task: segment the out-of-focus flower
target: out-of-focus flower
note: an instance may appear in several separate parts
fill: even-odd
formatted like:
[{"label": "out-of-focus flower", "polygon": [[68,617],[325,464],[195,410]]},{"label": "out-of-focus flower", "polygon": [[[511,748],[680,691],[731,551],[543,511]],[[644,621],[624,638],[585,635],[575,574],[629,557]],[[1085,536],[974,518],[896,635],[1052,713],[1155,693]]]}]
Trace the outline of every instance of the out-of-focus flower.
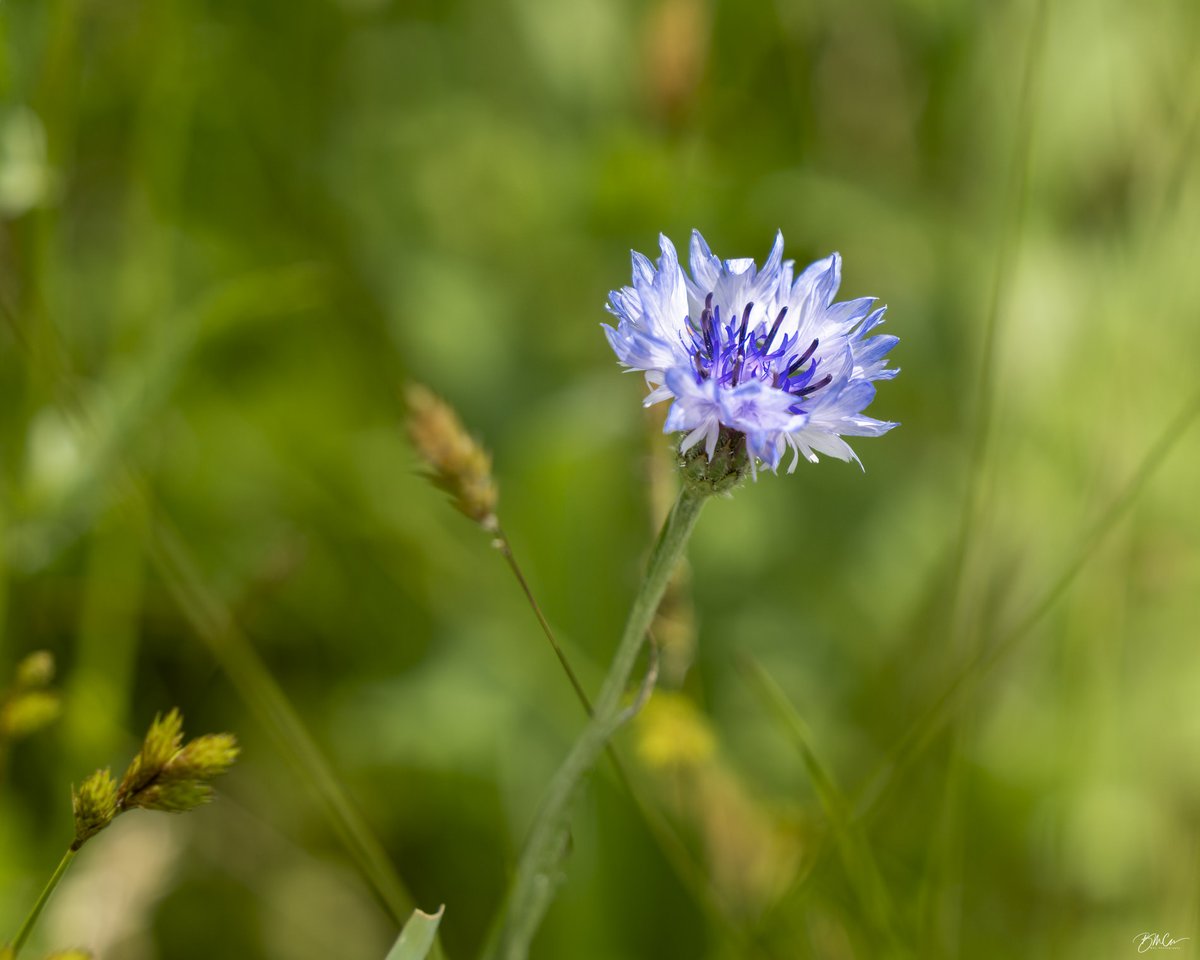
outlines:
[{"label": "out-of-focus flower", "polygon": [[637,749],[640,759],[650,768],[694,767],[711,760],[715,752],[716,742],[712,729],[690,700],[681,694],[660,690],[650,699],[637,719]]},{"label": "out-of-focus flower", "polygon": [[709,57],[712,11],[708,0],[658,0],[646,14],[642,48],[644,82],[641,86],[648,102],[658,116],[671,121],[682,120],[692,105],[696,89],[701,80]]},{"label": "out-of-focus flower", "polygon": [[18,664],[13,685],[7,692],[0,691],[0,742],[18,740],[41,729],[58,718],[62,706],[60,693],[49,688],[54,679],[55,665],[53,656],[46,651],[37,651],[24,659]]},{"label": "out-of-focus flower", "polygon": [[875,298],[833,302],[840,282],[841,259],[836,253],[812,264],[796,276],[793,261],[784,261],[781,233],[760,270],[752,259],[721,260],[714,255],[698,231],[693,231],[690,252],[691,277],[683,271],[671,240],[660,236],[661,256],[656,266],[634,251],[632,285],[611,292],[607,308],[618,320],[617,327],[603,326],[621,365],[644,372],[650,390],[645,405],[673,399],[664,427],[665,432],[685,432],[680,449],[685,452],[702,442],[711,461],[722,430],[743,437],[751,462],[776,471],[787,448],[794,452],[789,472],[802,456],[815,463],[818,453],[859,462],[843,436],[879,436],[897,425],[863,415],[875,394],[873,381],[893,378],[899,370],[886,367],[886,356],[898,340],[891,335],[868,336],[882,322],[885,307],[874,308]]},{"label": "out-of-focus flower", "polygon": [[795,878],[809,846],[805,831],[783,812],[760,803],[735,770],[722,757],[715,729],[693,701],[683,694],[659,690],[635,720],[636,753],[669,810],[696,833],[705,850],[710,878],[724,908],[739,916],[756,916],[776,902]]}]

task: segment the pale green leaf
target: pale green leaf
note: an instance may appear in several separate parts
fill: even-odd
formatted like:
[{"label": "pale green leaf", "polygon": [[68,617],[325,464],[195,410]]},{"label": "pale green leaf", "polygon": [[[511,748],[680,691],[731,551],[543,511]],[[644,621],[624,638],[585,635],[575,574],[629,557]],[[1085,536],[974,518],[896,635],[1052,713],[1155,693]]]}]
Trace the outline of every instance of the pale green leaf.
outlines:
[{"label": "pale green leaf", "polygon": [[434,914],[428,914],[415,909],[404,927],[398,939],[385,960],[425,960],[429,955],[434,943],[438,927],[444,912],[444,905]]}]

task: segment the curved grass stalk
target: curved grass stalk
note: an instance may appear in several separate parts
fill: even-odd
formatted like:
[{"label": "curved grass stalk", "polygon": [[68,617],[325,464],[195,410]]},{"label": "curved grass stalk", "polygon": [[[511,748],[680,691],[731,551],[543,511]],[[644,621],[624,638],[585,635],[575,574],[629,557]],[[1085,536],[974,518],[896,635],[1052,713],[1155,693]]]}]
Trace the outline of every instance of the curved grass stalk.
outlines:
[{"label": "curved grass stalk", "polygon": [[854,820],[852,807],[830,771],[817,755],[809,729],[780,686],[754,657],[746,656],[741,662],[744,672],[757,692],[759,700],[776,719],[780,728],[797,748],[830,828],[839,859],[869,923],[879,935],[889,957],[904,955],[895,921],[895,907],[862,825]]},{"label": "curved grass stalk", "polygon": [[413,907],[413,900],[374,834],[339,782],[330,765],[282,689],[245,636],[203,584],[176,532],[160,520],[147,544],[152,561],[198,636],[203,640],[243,700],[312,789],[326,817],[385,911],[402,927]]},{"label": "curved grass stalk", "polygon": [[73,846],[67,850],[12,941],[6,948],[0,951],[0,958],[7,960],[15,960],[26,942],[46,905],[71,863],[77,851]]}]

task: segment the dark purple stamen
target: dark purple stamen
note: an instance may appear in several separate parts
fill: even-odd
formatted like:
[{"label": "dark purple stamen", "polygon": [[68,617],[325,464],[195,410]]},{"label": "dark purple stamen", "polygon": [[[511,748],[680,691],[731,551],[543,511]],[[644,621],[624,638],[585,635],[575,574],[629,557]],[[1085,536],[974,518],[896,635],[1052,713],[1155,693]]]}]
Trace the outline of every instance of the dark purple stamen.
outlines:
[{"label": "dark purple stamen", "polygon": [[764,344],[762,349],[764,353],[769,351],[776,335],[788,311],[788,307],[784,306],[780,311],[765,339]]},{"label": "dark purple stamen", "polygon": [[830,383],[832,379],[832,374],[828,374],[817,382],[805,387],[797,392],[797,396],[805,397]]},{"label": "dark purple stamen", "polygon": [[821,360],[813,359],[821,341],[814,339],[805,351],[784,366],[784,360],[793,350],[799,336],[792,334],[779,335],[789,307],[781,307],[770,326],[761,322],[751,331],[750,322],[755,303],[746,303],[740,315],[730,310],[723,319],[721,305],[714,303],[714,293],[708,293],[698,320],[694,324],[689,315],[687,335],[681,338],[685,349],[690,353],[698,384],[713,379],[718,385],[734,388],[745,378],[756,378],[788,393],[797,401],[793,406],[793,412],[804,412],[802,405],[810,395],[832,382],[833,376],[827,375],[813,383]]},{"label": "dark purple stamen", "polygon": [[815,351],[818,345],[819,341],[815,339],[803,354],[790,364],[785,374],[784,379],[790,378],[805,364]]},{"label": "dark purple stamen", "polygon": [[715,351],[713,336],[712,294],[711,293],[706,297],[705,306],[700,318],[701,330],[703,334],[704,341],[708,356],[712,358]]},{"label": "dark purple stamen", "polygon": [[732,370],[731,386],[737,386],[744,365],[745,357],[745,340],[747,332],[749,318],[754,304],[750,301],[744,309],[737,337],[737,354],[735,363]]},{"label": "dark purple stamen", "polygon": [[721,324],[721,305],[719,304],[713,307],[713,325],[716,331],[716,341],[720,345],[722,332],[724,332],[726,344],[733,339],[733,323],[723,326]]},{"label": "dark purple stamen", "polygon": [[738,337],[739,351],[744,345],[748,325],[748,321],[754,304],[751,302],[745,306],[742,317]]}]

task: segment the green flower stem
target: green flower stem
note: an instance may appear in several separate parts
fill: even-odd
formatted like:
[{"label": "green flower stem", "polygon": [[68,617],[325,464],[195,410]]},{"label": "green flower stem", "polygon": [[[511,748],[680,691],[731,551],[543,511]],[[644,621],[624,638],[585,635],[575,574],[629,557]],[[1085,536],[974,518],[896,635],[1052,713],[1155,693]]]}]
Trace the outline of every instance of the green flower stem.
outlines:
[{"label": "green flower stem", "polygon": [[[744,935],[731,920],[718,900],[713,886],[683,841],[659,810],[643,796],[611,741],[604,747],[617,780],[627,793],[666,860],[684,886],[728,939],[738,947],[741,954],[746,954]],[[514,554],[511,544],[502,528],[497,526],[493,546],[502,554],[519,585],[565,673],[587,717],[593,717],[593,706],[535,597]]]},{"label": "green flower stem", "polygon": [[29,913],[9,947],[11,958],[15,959],[27,940],[47,903],[73,859],[77,851],[72,848],[68,848],[41,894]]},{"label": "green flower stem", "polygon": [[596,763],[608,740],[632,714],[621,709],[622,699],[648,631],[672,573],[683,551],[708,494],[686,484],[668,517],[649,558],[647,571],[635,598],[619,644],[593,708],[593,716],[552,779],[520,859],[498,939],[494,938],[485,955],[494,960],[524,960],[540,922],[554,895],[561,856],[567,847],[570,804],[581,781]]}]

